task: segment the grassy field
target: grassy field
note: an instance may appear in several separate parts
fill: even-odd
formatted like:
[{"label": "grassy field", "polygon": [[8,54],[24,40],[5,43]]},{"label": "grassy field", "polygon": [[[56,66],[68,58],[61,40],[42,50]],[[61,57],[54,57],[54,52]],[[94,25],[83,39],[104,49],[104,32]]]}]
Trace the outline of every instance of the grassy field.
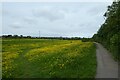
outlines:
[{"label": "grassy field", "polygon": [[3,39],[2,44],[2,74],[3,78],[44,78],[94,78],[96,73],[96,58],[95,47],[93,43],[91,42],[82,42],[79,40],[57,40],[39,39]]},{"label": "grassy field", "polygon": [[2,76],[2,39],[0,37],[0,79]]}]

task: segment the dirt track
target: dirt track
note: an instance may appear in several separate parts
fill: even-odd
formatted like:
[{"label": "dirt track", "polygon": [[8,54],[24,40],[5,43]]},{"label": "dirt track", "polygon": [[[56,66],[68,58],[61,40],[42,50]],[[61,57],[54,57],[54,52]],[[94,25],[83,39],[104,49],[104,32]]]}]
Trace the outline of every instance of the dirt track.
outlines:
[{"label": "dirt track", "polygon": [[97,71],[96,78],[118,78],[118,63],[114,61],[110,54],[101,44],[97,43],[95,43],[97,47],[96,54],[97,52],[96,56],[97,54]]}]

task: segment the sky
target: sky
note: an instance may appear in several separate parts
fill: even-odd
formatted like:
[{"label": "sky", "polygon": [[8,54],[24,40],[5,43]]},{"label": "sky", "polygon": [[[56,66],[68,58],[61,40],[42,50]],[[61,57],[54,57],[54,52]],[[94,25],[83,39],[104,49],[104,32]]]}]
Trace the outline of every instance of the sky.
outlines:
[{"label": "sky", "polygon": [[28,35],[38,37],[40,31],[40,36],[43,37],[61,37],[59,36],[66,37],[92,37],[93,35],[93,34],[97,33],[97,32],[100,27],[104,22],[104,18],[103,16],[104,14],[107,10],[107,6],[111,4],[111,2],[5,2],[1,4],[0,3],[0,7],[2,7],[2,10],[0,10],[2,13],[2,21],[0,19],[0,21],[2,24],[2,35],[10,34],[13,35]]}]

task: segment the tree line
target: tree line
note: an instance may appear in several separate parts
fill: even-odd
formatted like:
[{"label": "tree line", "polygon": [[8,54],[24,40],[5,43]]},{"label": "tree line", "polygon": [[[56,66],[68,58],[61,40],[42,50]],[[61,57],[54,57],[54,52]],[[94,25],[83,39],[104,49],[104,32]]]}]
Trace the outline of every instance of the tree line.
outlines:
[{"label": "tree line", "polygon": [[86,38],[82,37],[84,38],[78,37],[34,37],[30,36],[16,35],[2,35],[1,38],[7,38],[5,39],[13,38],[17,38],[15,39],[19,38],[23,38],[36,39],[54,39],[67,40],[82,40],[84,42],[93,41],[93,39],[91,38]]},{"label": "tree line", "polygon": [[103,23],[97,33],[96,35],[95,33],[93,37],[94,41],[95,41],[100,43],[110,51],[116,60],[120,60],[120,39],[119,41],[120,35],[120,1],[115,1],[117,2],[113,2],[111,6],[108,6],[108,8],[105,14],[104,15],[104,16],[106,19],[104,23],[104,25]]},{"label": "tree line", "polygon": [[33,38],[31,36],[27,36],[19,35],[3,35],[0,37],[5,38]]},{"label": "tree line", "polygon": [[0,37],[5,38],[29,38],[33,39],[31,38],[38,39],[56,39],[69,40],[78,40],[82,38],[78,37],[70,37],[72,38],[66,37],[35,37],[29,36],[17,35],[3,35]]}]

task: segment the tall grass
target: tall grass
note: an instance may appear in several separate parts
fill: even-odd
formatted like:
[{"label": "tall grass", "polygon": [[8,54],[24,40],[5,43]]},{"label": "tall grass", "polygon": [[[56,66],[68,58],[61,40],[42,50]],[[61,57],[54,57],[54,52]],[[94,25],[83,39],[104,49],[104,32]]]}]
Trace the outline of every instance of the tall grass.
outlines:
[{"label": "tall grass", "polygon": [[82,42],[79,40],[57,40],[31,39],[3,39],[2,56],[3,54],[2,66],[3,70],[2,74],[4,78],[94,78],[94,77],[96,73],[96,60],[95,47],[92,42]]},{"label": "tall grass", "polygon": [[0,78],[2,78],[2,38],[0,38]]}]

